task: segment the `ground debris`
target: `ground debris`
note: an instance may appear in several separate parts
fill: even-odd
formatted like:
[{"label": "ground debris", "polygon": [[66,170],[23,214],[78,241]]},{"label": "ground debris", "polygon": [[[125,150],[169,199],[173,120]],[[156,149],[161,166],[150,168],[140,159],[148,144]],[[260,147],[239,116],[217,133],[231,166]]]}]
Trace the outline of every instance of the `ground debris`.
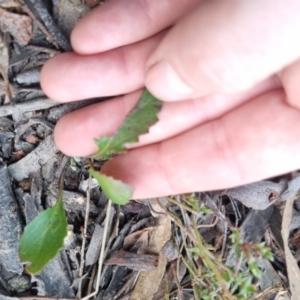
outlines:
[{"label": "ground debris", "polygon": [[157,225],[152,231],[147,249],[147,253],[153,253],[159,255],[158,262],[158,266],[153,270],[146,272],[141,272],[138,278],[134,289],[131,295],[130,300],[138,299],[151,299],[158,289],[165,272],[167,263],[167,260],[161,252],[161,250],[166,243],[170,239],[171,233],[171,220],[160,214],[157,218]]},{"label": "ground debris", "polygon": [[254,183],[235,188],[224,191],[224,193],[228,196],[238,200],[248,207],[252,207],[254,209],[258,210],[262,210],[268,207],[274,202],[279,199],[282,193],[286,189],[287,185],[286,181],[283,180],[278,183],[276,183],[269,181],[261,181]]},{"label": "ground debris", "polygon": [[61,0],[55,0],[53,1],[54,7],[54,11],[55,11],[57,16],[58,16],[57,20],[57,24],[65,36],[70,37],[71,32],[72,30],[75,26],[78,21],[87,14],[90,10],[86,2],[81,0],[73,0],[72,2]]},{"label": "ground debris", "polygon": [[0,7],[0,14],[1,24],[0,22],[2,32],[11,34],[18,43],[22,45],[27,45],[30,40],[32,37],[32,22],[31,18],[25,15],[21,15],[13,13],[4,9]]},{"label": "ground debris", "polygon": [[17,162],[9,166],[8,169],[11,175],[18,181],[20,181],[25,178],[29,177],[31,173],[38,171],[41,167],[45,163],[59,151],[55,144],[52,136],[48,136],[45,140],[40,143],[39,146],[23,158]]},{"label": "ground debris", "polygon": [[6,165],[1,163],[0,168],[0,179],[1,183],[0,188],[0,209],[3,213],[0,216],[0,240],[2,241],[0,244],[0,265],[8,271],[18,274],[22,274],[23,268],[18,257],[18,241],[20,237],[22,228],[18,207],[11,188],[11,183]]},{"label": "ground debris", "polygon": [[[3,79],[1,82],[0,87],[1,85],[3,91],[7,97],[10,103],[12,102],[12,89],[10,84],[8,75],[9,61],[9,55],[8,46],[5,40],[5,38],[0,29],[0,74],[2,75]],[[1,16],[1,7],[0,9],[0,18]]]},{"label": "ground debris", "polygon": [[[194,240],[200,235],[202,241],[216,261],[226,261],[235,268],[239,265],[230,250],[232,229],[240,228],[246,246],[263,240],[272,250],[276,260],[271,264],[267,259],[257,258],[256,262],[263,276],[253,282],[257,289],[257,296],[249,299],[291,299],[286,286],[295,284],[291,275],[287,279],[286,262],[297,271],[300,260],[300,174],[296,172],[276,178],[222,191],[195,193],[192,202],[187,201],[189,195],[132,201],[121,207],[113,206],[110,215],[106,217],[108,199],[94,182],[90,180],[87,170],[87,158],[70,158],[60,153],[54,143],[53,130],[56,123],[63,115],[80,108],[97,103],[108,98],[99,98],[61,104],[45,97],[39,85],[40,70],[47,60],[57,54],[71,48],[68,38],[75,23],[93,7],[102,4],[100,0],[49,1],[39,0],[0,0],[0,24],[5,26],[0,61],[0,162],[0,174],[5,173],[0,190],[3,194],[0,221],[7,222],[0,229],[1,246],[0,257],[0,299],[7,300],[24,298],[28,300],[83,297],[89,294],[96,288],[99,253],[102,245],[105,220],[109,223],[104,253],[104,263],[99,282],[100,292],[94,297],[98,300],[127,299],[193,299],[193,286],[200,285],[201,292],[211,288],[210,273],[203,279],[200,272],[206,267],[201,256],[197,257]],[[63,199],[69,226],[63,249],[42,273],[33,277],[24,274],[18,258],[17,242],[23,226],[45,209],[56,204],[58,189],[58,179],[65,172]],[[295,197],[290,225],[283,240],[281,233],[284,205],[291,197]],[[199,278],[194,279],[188,271],[192,264]],[[240,265],[240,270],[249,271],[244,259]],[[284,253],[289,248],[293,259],[285,258]],[[15,28],[7,27],[11,19],[17,22]],[[13,105],[7,105],[10,92]],[[182,205],[188,206],[191,210],[185,210]]]},{"label": "ground debris", "polygon": [[42,272],[37,275],[32,276],[32,282],[37,282],[37,290],[39,296],[51,296],[65,298],[74,298],[75,296],[74,290],[71,288],[71,284],[70,279],[67,275],[65,268],[59,255],[51,261]]},{"label": "ground debris", "polygon": [[158,264],[158,255],[150,254],[139,254],[130,252],[122,251],[114,251],[110,256],[105,262],[105,264],[109,265],[113,265],[124,266],[130,269],[138,271],[148,271],[152,270],[156,268]]},{"label": "ground debris", "polygon": [[40,19],[47,30],[47,33],[43,30],[45,29],[40,27],[46,34],[48,33],[48,37],[51,41],[55,42],[55,45],[59,45],[64,51],[70,51],[71,49],[70,43],[62,33],[55,23],[51,15],[48,10],[43,1],[39,0],[19,0],[20,2],[23,6],[23,8],[26,8],[26,12],[31,14],[32,18],[33,16],[35,17],[35,21],[38,26],[42,25],[37,21]]},{"label": "ground debris", "polygon": [[[63,192],[63,200],[64,208],[67,212],[80,213],[84,213],[86,209],[86,197],[85,197],[81,194],[76,192],[64,191]],[[50,206],[52,206],[56,203],[58,191],[58,189],[53,189],[48,193],[47,202],[48,202]],[[90,208],[90,212],[95,214],[100,212],[100,209],[97,207],[92,203],[91,202]]]},{"label": "ground debris", "polygon": [[299,286],[300,278],[300,271],[297,262],[292,253],[289,247],[290,224],[292,217],[292,212],[293,204],[295,200],[298,196],[297,192],[296,194],[286,201],[286,204],[283,215],[282,228],[282,234],[284,245],[285,255],[288,274],[289,282],[291,290],[291,300],[297,300],[300,294],[300,284]]}]

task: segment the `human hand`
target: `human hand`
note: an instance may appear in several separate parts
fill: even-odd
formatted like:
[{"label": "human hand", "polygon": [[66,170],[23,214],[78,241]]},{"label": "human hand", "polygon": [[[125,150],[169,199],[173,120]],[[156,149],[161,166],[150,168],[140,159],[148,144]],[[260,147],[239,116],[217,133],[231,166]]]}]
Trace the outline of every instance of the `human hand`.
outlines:
[{"label": "human hand", "polygon": [[93,97],[126,94],[121,97],[84,108],[63,117],[58,123],[55,130],[55,140],[61,150],[70,156],[83,156],[91,154],[98,149],[92,139],[113,134],[136,103],[140,94],[139,89],[146,85],[152,93],[165,102],[159,116],[160,121],[151,128],[148,134],[141,136],[139,143],[132,145],[130,151],[111,160],[103,166],[102,172],[131,184],[135,187],[134,198],[142,198],[189,192],[228,188],[284,173],[300,168],[300,99],[300,88],[297,80],[300,76],[300,38],[300,3],[296,1],[224,1],[170,0],[158,1],[136,0],[127,1],[111,0],[88,15],[74,29],[71,40],[75,53],[68,53],[55,57],[46,64],[42,72],[41,83],[44,90],[51,98],[64,102]]}]

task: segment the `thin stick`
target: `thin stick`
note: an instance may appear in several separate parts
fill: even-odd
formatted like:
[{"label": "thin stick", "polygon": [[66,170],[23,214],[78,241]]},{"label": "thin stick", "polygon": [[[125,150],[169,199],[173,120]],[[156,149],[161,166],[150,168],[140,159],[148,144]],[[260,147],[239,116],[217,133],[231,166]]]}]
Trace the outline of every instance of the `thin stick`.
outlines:
[{"label": "thin stick", "polygon": [[108,229],[109,217],[112,203],[111,200],[108,200],[107,215],[106,220],[105,218],[105,223],[103,236],[103,240],[102,242],[100,255],[98,263],[98,268],[96,284],[96,289],[94,292],[83,298],[80,300],[86,300],[98,294],[100,282],[102,267],[103,267],[104,253],[107,235]]},{"label": "thin stick", "polygon": [[85,217],[83,233],[82,239],[81,254],[80,253],[81,259],[80,263],[79,276],[79,282],[77,296],[79,298],[81,298],[82,294],[82,282],[83,270],[85,262],[85,257],[84,259],[86,241],[87,229],[89,215],[90,207],[90,193],[91,179],[91,175],[89,175],[88,182],[87,197]]},{"label": "thin stick", "polygon": [[30,111],[40,110],[50,108],[54,106],[61,105],[61,103],[59,103],[45,97],[41,98],[39,98],[34,100],[17,103],[14,105],[4,105],[0,106],[0,117],[11,115],[15,113],[22,113]]},{"label": "thin stick", "polygon": [[198,230],[200,228],[210,228],[215,226],[219,220],[219,217],[215,215],[214,214],[215,220],[213,223],[205,225],[206,224],[203,224],[197,225]]},{"label": "thin stick", "polygon": [[91,276],[90,279],[88,286],[87,294],[90,294],[92,290],[93,286],[94,279],[96,274],[96,264],[93,265]]}]

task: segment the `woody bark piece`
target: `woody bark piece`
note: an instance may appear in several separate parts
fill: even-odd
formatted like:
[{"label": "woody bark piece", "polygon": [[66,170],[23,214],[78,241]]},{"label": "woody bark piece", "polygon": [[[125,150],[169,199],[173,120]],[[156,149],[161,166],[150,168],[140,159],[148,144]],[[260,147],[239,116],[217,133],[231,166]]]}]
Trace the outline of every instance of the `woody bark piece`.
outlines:
[{"label": "woody bark piece", "polygon": [[283,214],[282,225],[282,236],[284,244],[284,249],[287,269],[289,284],[291,291],[292,297],[291,295],[291,300],[295,300],[299,299],[300,291],[300,284],[299,286],[300,278],[300,272],[297,261],[294,257],[289,247],[290,224],[291,223],[293,206],[294,202],[299,196],[297,192],[293,195],[291,195],[291,198],[286,201],[286,203]]},{"label": "woody bark piece", "polygon": [[[75,192],[67,191],[63,191],[63,202],[64,208],[66,212],[80,213],[84,213],[86,209],[86,196],[85,198],[82,194]],[[59,190],[55,188],[52,188],[49,192],[48,196],[47,197],[47,201],[50,206],[52,206],[56,203]],[[100,212],[100,208],[96,207],[91,201],[90,206],[90,212],[93,213],[98,213]]]},{"label": "woody bark piece", "polygon": [[22,229],[21,224],[21,220],[19,214],[19,210],[11,188],[11,183],[6,165],[1,163],[0,168],[0,183],[1,181],[0,190],[0,242],[0,267],[14,273],[21,274],[23,270],[23,268],[19,260],[18,251],[18,243],[21,233]]},{"label": "woody bark piece", "polygon": [[15,105],[1,105],[0,108],[0,117],[12,115],[14,114],[27,112],[32,111],[47,109],[54,106],[60,105],[60,103],[58,103],[50,99],[44,98],[39,98],[41,99],[37,99],[20,103],[16,103]]},{"label": "woody bark piece", "polygon": [[29,177],[31,173],[38,171],[41,167],[44,164],[51,158],[59,151],[54,142],[53,136],[48,136],[45,140],[40,143],[38,147],[37,147],[31,152],[23,158],[17,162],[9,166],[8,169],[11,175],[18,181],[20,181],[25,178]]},{"label": "woody bark piece", "polygon": [[105,260],[105,264],[109,265],[113,265],[124,266],[130,269],[138,271],[148,271],[152,270],[156,268],[158,264],[158,255],[150,254],[139,254],[123,251],[114,251],[110,257],[106,262]]},{"label": "woody bark piece", "polygon": [[[8,47],[6,42],[4,36],[0,30],[0,73],[2,76],[4,81],[3,82],[4,91],[10,102],[12,102],[12,95],[11,91],[10,86],[8,75],[9,60],[9,56]],[[1,7],[0,9],[0,19],[1,21]],[[0,29],[2,25],[0,21],[0,27]],[[0,85],[1,87],[1,83]]]},{"label": "woody bark piece", "polygon": [[68,276],[63,263],[60,255],[57,255],[40,273],[32,277],[32,282],[36,281],[38,286],[37,291],[38,289],[38,295],[43,296],[51,296],[55,298],[74,298],[75,296],[74,290],[72,289],[71,284],[70,278]]},{"label": "woody bark piece", "polygon": [[14,38],[16,42],[22,45],[27,45],[32,36],[32,21],[28,16],[16,14],[11,12],[9,12],[4,9],[0,7],[0,27],[2,32],[11,34]]},{"label": "woody bark piece", "polygon": [[286,201],[290,199],[291,197],[295,198],[295,200],[299,199],[300,195],[300,173],[297,173],[294,178],[288,182],[287,187],[282,194],[280,198],[280,201]]},{"label": "woody bark piece", "polygon": [[87,251],[86,256],[86,263],[85,261],[86,266],[93,265],[97,260],[99,258],[100,250],[102,242],[104,230],[105,229],[98,224],[96,224],[95,227],[95,229],[93,233],[92,238]]},{"label": "woody bark piece", "polygon": [[70,37],[71,33],[71,32],[80,19],[86,15],[90,10],[88,6],[84,1],[80,0],[64,1],[66,0],[54,0],[53,3],[53,12],[57,20],[57,24],[65,36]]},{"label": "woody bark piece", "polygon": [[35,15],[41,20],[55,42],[65,51],[69,51],[71,50],[71,46],[69,42],[66,37],[65,37],[57,26],[53,19],[42,0],[22,0],[22,2],[24,1],[25,3],[31,11],[35,12]]}]

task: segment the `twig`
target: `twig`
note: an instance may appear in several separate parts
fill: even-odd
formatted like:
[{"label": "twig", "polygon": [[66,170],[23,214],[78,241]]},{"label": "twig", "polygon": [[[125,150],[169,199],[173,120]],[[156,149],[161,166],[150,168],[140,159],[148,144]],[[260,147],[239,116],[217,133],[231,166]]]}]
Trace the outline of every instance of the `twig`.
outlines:
[{"label": "twig", "polygon": [[105,218],[105,223],[103,236],[103,240],[102,242],[100,255],[98,263],[98,268],[96,285],[96,289],[94,292],[83,298],[80,300],[86,300],[98,294],[100,281],[101,273],[103,265],[104,257],[104,253],[107,235],[108,230],[109,218],[111,207],[112,203],[111,200],[108,200],[107,215],[106,220]]},{"label": "twig", "polygon": [[18,103],[14,105],[1,105],[0,108],[0,117],[11,115],[17,113],[24,113],[24,112],[40,110],[47,109],[60,104],[50,99],[46,98],[40,98],[35,100]]},{"label": "twig", "polygon": [[40,0],[21,0],[21,2],[26,3],[28,8],[29,8],[35,11],[40,19],[42,21],[53,40],[65,51],[69,51],[71,50],[71,46],[69,42],[65,36],[62,33],[53,20],[51,16],[44,3]]},{"label": "twig", "polygon": [[197,225],[198,230],[200,228],[210,228],[215,226],[219,220],[219,217],[215,215],[214,214],[215,219],[213,223],[209,224],[203,224]]},{"label": "twig", "polygon": [[16,299],[32,300],[79,300],[76,298],[61,298],[57,297],[41,296],[27,296],[23,297],[20,297]]},{"label": "twig", "polygon": [[52,36],[47,29],[43,24],[32,12],[26,3],[22,0],[18,0],[18,1],[21,5],[22,6],[22,10],[30,16],[34,21],[40,30],[44,33],[50,43],[51,42],[58,50],[59,48],[59,47],[57,43],[54,40]]},{"label": "twig", "polygon": [[8,98],[10,103],[12,103],[12,94],[10,88],[10,84],[8,76],[9,55],[7,44],[5,40],[5,36],[3,35],[1,31],[0,32],[0,73],[2,76],[4,80],[4,83],[5,93]]},{"label": "twig", "polygon": [[224,234],[221,253],[221,258],[223,258],[226,246],[227,238],[228,231],[228,227],[226,223],[224,223]]},{"label": "twig", "polygon": [[129,279],[126,280],[125,283],[117,293],[114,297],[114,299],[118,299],[122,294],[123,293],[131,286],[132,286],[134,282],[135,283],[139,273],[141,272],[137,271],[133,271],[135,272],[131,273]]},{"label": "twig", "polygon": [[88,285],[87,294],[90,294],[92,291],[93,286],[94,278],[96,274],[96,264],[93,265],[93,266],[91,275],[90,280]]},{"label": "twig", "polygon": [[174,223],[176,225],[193,241],[196,242],[196,240],[194,236],[181,224],[179,220],[177,220],[177,216],[171,214],[161,203],[157,198],[156,200],[157,204],[165,211],[165,213]]},{"label": "twig", "polygon": [[167,200],[174,204],[175,204],[180,207],[193,214],[197,215],[200,213],[194,210],[190,207],[178,201],[173,199],[170,197],[165,197]]},{"label": "twig", "polygon": [[79,282],[77,296],[80,299],[82,295],[82,282],[83,270],[85,262],[84,256],[85,252],[86,238],[88,221],[90,208],[90,191],[91,179],[91,175],[89,175],[88,184],[87,195],[86,200],[87,198],[86,206],[85,219],[84,223],[84,227],[83,231],[82,238],[81,255],[80,253],[81,258],[79,272]]}]

